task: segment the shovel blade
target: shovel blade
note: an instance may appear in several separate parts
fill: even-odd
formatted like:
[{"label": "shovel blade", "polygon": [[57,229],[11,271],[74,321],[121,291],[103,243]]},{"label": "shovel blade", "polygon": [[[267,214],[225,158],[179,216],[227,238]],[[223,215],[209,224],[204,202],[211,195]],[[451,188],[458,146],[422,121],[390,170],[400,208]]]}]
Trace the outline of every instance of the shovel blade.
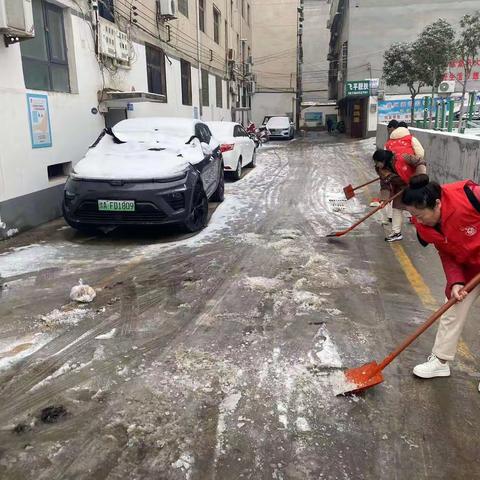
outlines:
[{"label": "shovel blade", "polygon": [[340,236],[339,233],[341,232],[331,232],[325,236],[328,238],[329,237],[336,237]]},{"label": "shovel blade", "polygon": [[384,378],[378,365],[375,361],[365,365],[345,371],[345,379],[346,383],[345,390],[336,395],[341,395],[359,393],[367,389],[377,385],[383,382]]},{"label": "shovel blade", "polygon": [[343,189],[346,199],[348,200],[354,197],[355,195],[353,186],[351,184],[346,186]]}]

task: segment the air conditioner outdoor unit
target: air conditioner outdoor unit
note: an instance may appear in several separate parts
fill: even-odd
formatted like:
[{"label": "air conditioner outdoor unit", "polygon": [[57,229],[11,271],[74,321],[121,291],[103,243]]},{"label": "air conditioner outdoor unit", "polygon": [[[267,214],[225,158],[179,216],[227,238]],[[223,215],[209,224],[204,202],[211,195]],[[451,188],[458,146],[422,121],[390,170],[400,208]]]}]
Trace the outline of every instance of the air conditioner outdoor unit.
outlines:
[{"label": "air conditioner outdoor unit", "polygon": [[159,7],[160,16],[164,19],[169,20],[177,18],[178,4],[178,0],[157,0]]},{"label": "air conditioner outdoor unit", "polygon": [[30,38],[35,36],[33,16],[32,5],[32,0],[0,0],[0,34],[8,35],[18,37]]},{"label": "air conditioner outdoor unit", "polygon": [[445,94],[450,93],[454,93],[455,89],[455,81],[441,81],[438,87],[438,92],[441,93]]}]

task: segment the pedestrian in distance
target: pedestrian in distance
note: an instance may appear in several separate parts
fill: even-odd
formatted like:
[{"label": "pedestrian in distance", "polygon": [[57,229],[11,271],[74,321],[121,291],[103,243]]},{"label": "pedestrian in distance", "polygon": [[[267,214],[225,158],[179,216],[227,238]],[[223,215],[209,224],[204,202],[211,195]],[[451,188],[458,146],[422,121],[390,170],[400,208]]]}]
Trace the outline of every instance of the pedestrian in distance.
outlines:
[{"label": "pedestrian in distance", "polygon": [[[389,138],[385,145],[385,149],[394,153],[394,170],[399,175],[405,186],[407,185],[412,175],[419,174],[427,174],[424,159],[424,149],[418,140],[412,135],[406,126],[406,122],[398,122],[396,129],[391,125],[392,130]],[[403,214],[402,209],[398,207],[402,202],[399,200],[392,205],[392,226],[391,233],[384,239],[388,242],[402,240],[402,236]],[[385,196],[386,193],[381,191],[381,198]]]},{"label": "pedestrian in distance", "polygon": [[328,118],[326,122],[327,126],[327,130],[329,134],[331,134],[333,130],[333,120],[330,118]]},{"label": "pedestrian in distance", "polygon": [[480,186],[470,180],[465,180],[440,186],[437,182],[430,182],[427,175],[419,175],[411,178],[409,187],[404,191],[402,198],[404,204],[413,217],[413,222],[416,228],[419,241],[424,247],[432,243],[438,251],[446,277],[445,295],[449,298],[454,297],[460,302],[453,306],[455,316],[441,317],[431,355],[428,358],[427,362],[417,365],[413,370],[414,375],[425,379],[450,376],[449,362],[454,359],[459,339],[472,306],[480,294],[480,285],[467,294],[462,289],[480,270]]}]

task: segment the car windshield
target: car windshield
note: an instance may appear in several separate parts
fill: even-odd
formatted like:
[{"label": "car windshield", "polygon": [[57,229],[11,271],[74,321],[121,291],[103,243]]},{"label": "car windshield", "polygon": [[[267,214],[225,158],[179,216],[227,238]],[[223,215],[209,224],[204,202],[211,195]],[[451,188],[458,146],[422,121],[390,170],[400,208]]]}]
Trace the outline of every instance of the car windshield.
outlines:
[{"label": "car windshield", "polygon": [[207,126],[208,125],[214,137],[220,139],[226,137],[233,137],[233,128],[234,124],[230,122],[208,122]]},{"label": "car windshield", "polygon": [[288,117],[272,117],[267,123],[267,128],[288,128],[290,125],[290,121]]}]

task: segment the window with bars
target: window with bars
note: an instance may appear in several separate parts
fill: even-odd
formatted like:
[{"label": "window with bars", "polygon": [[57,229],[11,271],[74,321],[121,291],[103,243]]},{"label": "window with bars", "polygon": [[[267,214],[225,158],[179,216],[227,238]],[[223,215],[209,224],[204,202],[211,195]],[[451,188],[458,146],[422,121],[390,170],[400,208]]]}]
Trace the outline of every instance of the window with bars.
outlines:
[{"label": "window with bars", "polygon": [[182,105],[192,105],[192,94],[191,71],[191,67],[190,63],[184,60],[181,60],[181,76],[182,98]]},{"label": "window with bars", "polygon": [[202,89],[202,106],[209,106],[209,75],[208,71],[202,69],[201,71]]},{"label": "window with bars", "polygon": [[149,92],[158,94],[167,95],[166,76],[165,59],[165,55],[162,50],[150,45],[146,45],[147,78]]},{"label": "window with bars", "polygon": [[205,33],[205,0],[199,0],[199,29],[203,32]]},{"label": "window with bars", "polygon": [[69,70],[68,66],[66,42],[63,18],[63,10],[57,6],[42,0],[32,0],[35,30],[36,34],[34,38],[24,41],[20,44],[25,85],[28,89],[65,92],[70,92]]},{"label": "window with bars", "polygon": [[103,18],[112,22],[114,22],[114,6],[113,4],[114,0],[100,0],[98,3],[98,14]]},{"label": "window with bars", "polygon": [[178,0],[178,11],[184,15],[184,16],[188,17],[188,0]]},{"label": "window with bars", "polygon": [[214,5],[213,10],[214,30],[214,39],[215,43],[220,44],[220,12]]},{"label": "window with bars", "polygon": [[223,96],[222,79],[219,75],[215,77],[216,81],[216,106],[219,108],[223,108]]}]

